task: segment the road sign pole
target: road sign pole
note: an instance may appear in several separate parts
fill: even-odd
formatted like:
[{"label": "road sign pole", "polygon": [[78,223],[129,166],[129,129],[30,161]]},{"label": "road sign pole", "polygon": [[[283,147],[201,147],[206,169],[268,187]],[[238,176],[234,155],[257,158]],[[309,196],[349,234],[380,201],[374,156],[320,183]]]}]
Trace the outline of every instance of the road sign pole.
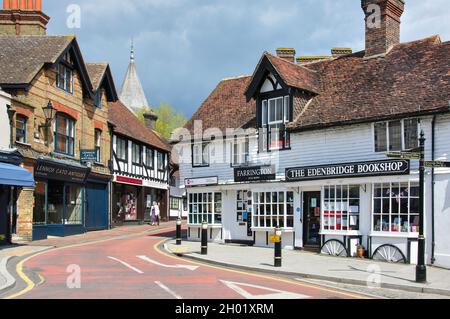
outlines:
[{"label": "road sign pole", "polygon": [[274,252],[274,267],[281,267],[282,265],[282,244],[281,239],[282,233],[281,228],[277,226],[275,230],[275,236],[277,236],[277,239],[274,244],[275,251]]},{"label": "road sign pole", "polygon": [[426,282],[426,278],[425,251],[424,223],[424,179],[425,165],[424,167],[425,159],[424,153],[425,151],[425,141],[424,132],[422,131],[419,139],[420,143],[420,154],[419,177],[420,188],[419,211],[419,229],[418,252],[418,263],[416,267],[416,282],[421,283]]}]

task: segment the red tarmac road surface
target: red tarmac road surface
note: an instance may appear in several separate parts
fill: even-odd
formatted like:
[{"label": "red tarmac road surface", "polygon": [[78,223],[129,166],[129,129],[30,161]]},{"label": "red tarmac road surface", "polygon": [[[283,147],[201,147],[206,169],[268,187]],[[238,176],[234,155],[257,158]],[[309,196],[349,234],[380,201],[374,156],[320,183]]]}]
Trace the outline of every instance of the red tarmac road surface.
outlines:
[{"label": "red tarmac road surface", "polygon": [[[17,297],[19,298],[91,299],[219,299],[268,298],[272,299],[303,298],[358,298],[362,295],[315,286],[267,275],[251,274],[239,271],[232,271],[215,266],[210,266],[171,256],[158,250],[155,246],[165,240],[170,233],[160,231],[155,233],[146,233],[130,238],[122,238],[75,247],[52,250],[32,258],[25,262],[24,269],[33,271],[43,277],[45,281],[27,293]],[[71,273],[66,272],[69,265],[79,265],[81,272],[81,287],[77,289],[69,289],[66,284]],[[176,268],[176,265],[193,266],[192,270],[185,268]]]}]

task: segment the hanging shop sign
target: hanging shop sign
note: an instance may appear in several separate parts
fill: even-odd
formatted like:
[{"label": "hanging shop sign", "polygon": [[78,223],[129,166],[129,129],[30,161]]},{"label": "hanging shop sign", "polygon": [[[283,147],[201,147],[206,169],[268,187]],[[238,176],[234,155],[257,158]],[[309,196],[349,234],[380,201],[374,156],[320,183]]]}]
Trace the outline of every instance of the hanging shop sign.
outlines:
[{"label": "hanging shop sign", "polygon": [[218,183],[218,177],[203,177],[201,178],[195,178],[185,179],[185,186],[191,186],[189,187],[196,186],[200,186],[217,185]]},{"label": "hanging shop sign", "polygon": [[293,181],[316,180],[320,179],[345,178],[372,176],[406,175],[410,173],[410,160],[385,160],[381,161],[362,162],[339,164],[316,166],[292,168],[287,168],[285,173],[286,175],[286,181]]},{"label": "hanging shop sign", "polygon": [[425,161],[424,164],[425,167],[430,168],[450,168],[450,162],[442,161]]},{"label": "hanging shop sign", "polygon": [[35,166],[34,173],[35,177],[68,182],[77,183],[84,183],[90,171],[88,168],[78,167],[42,160],[37,160]]},{"label": "hanging shop sign", "polygon": [[274,165],[270,166],[264,166],[244,167],[234,168],[234,182],[238,182],[261,181],[274,180],[276,179],[276,169]]}]

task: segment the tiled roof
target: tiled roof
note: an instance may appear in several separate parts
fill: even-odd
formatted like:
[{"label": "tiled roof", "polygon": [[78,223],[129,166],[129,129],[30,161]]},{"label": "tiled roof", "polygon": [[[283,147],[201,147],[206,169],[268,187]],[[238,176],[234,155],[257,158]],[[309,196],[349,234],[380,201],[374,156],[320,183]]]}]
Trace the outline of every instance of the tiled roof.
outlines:
[{"label": "tiled roof", "polygon": [[423,114],[444,111],[449,111],[450,91],[450,42],[441,42],[439,36],[433,36],[421,40],[397,45],[383,58],[364,59],[364,51],[331,60],[309,64],[308,67],[320,74],[320,92],[290,127],[296,129],[304,129],[389,118],[396,116],[403,116]]},{"label": "tiled roof", "polygon": [[0,85],[10,85],[29,84],[46,63],[54,63],[67,47],[74,39],[74,36],[14,36],[0,35]]},{"label": "tiled roof", "polygon": [[244,95],[251,78],[249,75],[235,78],[222,80],[215,89],[186,124],[185,127],[192,132],[194,127],[194,121],[199,120],[203,121],[203,129],[214,128],[218,128],[223,131],[228,128],[239,128],[245,125],[255,117],[256,111],[256,103],[252,99],[248,104]]},{"label": "tiled roof", "polygon": [[88,72],[89,77],[93,86],[94,91],[96,91],[100,86],[103,78],[108,66],[108,63],[104,62],[106,63],[86,63],[86,67]]},{"label": "tiled roof", "polygon": [[139,120],[128,108],[119,101],[109,104],[109,113],[108,111],[109,122],[114,125],[114,132],[121,135],[125,136],[151,146],[170,152],[171,148],[167,142],[155,132],[149,129],[142,123]]},{"label": "tiled roof", "polygon": [[282,78],[285,83],[289,86],[308,91],[315,93],[319,93],[319,74],[313,70],[307,68],[303,66],[293,63],[281,58],[266,52],[265,54],[278,73]]}]

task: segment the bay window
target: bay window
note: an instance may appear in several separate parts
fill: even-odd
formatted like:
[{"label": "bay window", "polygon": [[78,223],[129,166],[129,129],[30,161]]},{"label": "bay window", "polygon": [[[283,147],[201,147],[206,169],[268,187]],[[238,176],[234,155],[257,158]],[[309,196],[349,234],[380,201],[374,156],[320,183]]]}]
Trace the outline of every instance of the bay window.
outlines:
[{"label": "bay window", "polygon": [[55,124],[55,150],[56,152],[72,156],[74,155],[75,133],[75,124],[74,120],[63,114],[57,114]]},{"label": "bay window", "polygon": [[262,151],[286,149],[290,147],[290,136],[286,129],[285,125],[291,121],[291,114],[290,97],[287,96],[275,98],[262,101],[261,120],[261,128],[259,134],[260,151]]},{"label": "bay window", "polygon": [[379,183],[373,184],[373,202],[372,206],[373,218],[373,231],[378,232],[389,232],[406,233],[410,232],[415,233],[419,232],[419,183],[413,182],[405,182],[403,183]]},{"label": "bay window", "polygon": [[256,228],[263,228],[272,229],[276,227],[291,228],[294,226],[294,192],[253,192],[253,218],[252,225]]},{"label": "bay window", "polygon": [[189,209],[189,224],[195,224],[199,225],[203,222],[206,222],[211,225],[222,225],[222,193],[216,192],[210,192],[208,193],[194,193],[189,194],[189,199],[188,203]]},{"label": "bay window", "polygon": [[346,231],[359,230],[360,202],[360,187],[356,185],[331,185],[323,187],[322,193],[323,200],[322,211],[322,226],[323,230],[340,231]]},{"label": "bay window", "polygon": [[418,147],[418,143],[419,119],[406,119],[396,121],[382,122],[374,124],[374,132],[375,152],[398,151],[412,149]]}]

